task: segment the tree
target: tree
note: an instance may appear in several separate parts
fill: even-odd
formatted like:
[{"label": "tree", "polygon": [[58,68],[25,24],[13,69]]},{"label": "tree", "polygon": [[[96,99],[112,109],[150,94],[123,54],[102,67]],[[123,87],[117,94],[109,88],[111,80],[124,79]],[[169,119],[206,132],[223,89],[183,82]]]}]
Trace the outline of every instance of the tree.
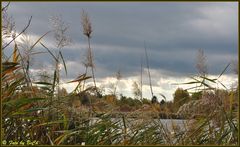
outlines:
[{"label": "tree", "polygon": [[171,101],[169,101],[165,103],[166,107],[166,109],[165,110],[170,113],[173,113],[174,111],[174,103]]},{"label": "tree", "polygon": [[51,83],[52,81],[50,76],[51,76],[47,70],[43,70],[43,68],[38,75],[39,77],[39,81],[42,82],[46,82]]},{"label": "tree", "polygon": [[177,89],[174,94],[173,96],[174,98],[173,104],[174,103],[175,110],[178,110],[178,108],[189,101],[190,97],[188,91],[181,88],[177,88]]},{"label": "tree", "polygon": [[166,102],[162,99],[160,102],[160,105],[164,105],[165,103]]},{"label": "tree", "polygon": [[89,97],[90,96],[85,93],[82,93],[80,96],[80,100],[83,105],[91,105],[91,101]]},{"label": "tree", "polygon": [[133,93],[134,97],[138,99],[139,98],[141,98],[141,91],[137,82],[135,80],[132,85],[133,89]]},{"label": "tree", "polygon": [[115,95],[107,95],[105,100],[106,100],[107,103],[113,105],[115,105],[117,101],[117,99]]},{"label": "tree", "polygon": [[194,92],[191,96],[192,101],[193,100],[197,100],[201,98],[202,96],[202,91],[198,92]]},{"label": "tree", "polygon": [[153,96],[151,102],[153,103],[151,104],[158,103],[157,97],[155,96]]},{"label": "tree", "polygon": [[140,101],[142,101],[142,104],[148,104],[148,105],[152,102],[146,98],[144,98]]}]

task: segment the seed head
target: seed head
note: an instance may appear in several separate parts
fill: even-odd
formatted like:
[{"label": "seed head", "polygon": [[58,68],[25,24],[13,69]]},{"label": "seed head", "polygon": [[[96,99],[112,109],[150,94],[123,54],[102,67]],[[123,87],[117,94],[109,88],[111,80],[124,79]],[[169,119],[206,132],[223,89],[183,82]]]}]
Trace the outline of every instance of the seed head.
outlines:
[{"label": "seed head", "polygon": [[83,34],[87,36],[89,38],[91,38],[92,28],[90,20],[88,15],[87,12],[86,13],[83,9],[81,17],[81,22],[83,29]]}]

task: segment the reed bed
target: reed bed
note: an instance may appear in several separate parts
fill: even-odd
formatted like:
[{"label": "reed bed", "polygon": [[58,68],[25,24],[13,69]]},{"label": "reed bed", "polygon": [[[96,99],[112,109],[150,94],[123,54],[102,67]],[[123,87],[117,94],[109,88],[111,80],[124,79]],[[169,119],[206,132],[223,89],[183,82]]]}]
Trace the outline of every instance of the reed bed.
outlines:
[{"label": "reed bed", "polygon": [[[203,93],[202,98],[198,100],[194,100],[187,103],[179,109],[178,113],[185,119],[181,127],[172,119],[171,124],[167,128],[158,114],[154,117],[148,113],[143,112],[127,113],[120,113],[113,117],[119,109],[116,105],[115,95],[113,95],[106,100],[100,98],[98,88],[95,83],[93,60],[92,52],[90,44],[90,39],[92,31],[90,20],[84,11],[83,20],[84,34],[88,39],[91,65],[85,68],[91,67],[92,75],[90,76],[85,73],[67,83],[78,83],[75,89],[69,93],[60,92],[59,86],[60,80],[58,65],[62,61],[67,74],[67,68],[62,54],[60,50],[56,55],[44,44],[40,41],[49,33],[45,34],[30,46],[31,50],[38,44],[42,46],[46,51],[56,62],[56,66],[53,74],[48,77],[48,80],[41,80],[35,81],[29,77],[29,67],[26,67],[24,63],[29,60],[23,59],[19,50],[19,45],[15,40],[17,36],[13,37],[14,48],[11,56],[2,58],[1,83],[2,99],[2,144],[25,144],[34,143],[42,145],[238,145],[238,131],[239,127],[238,116],[238,88],[229,90],[225,93],[220,90],[217,85],[220,81],[217,79],[211,79],[204,75],[198,75],[191,77],[191,81],[181,84],[198,85],[191,88]],[[90,87],[84,87],[85,82],[93,77],[94,86]],[[9,38],[8,30],[10,28],[6,26],[1,28],[6,34],[2,39]],[[105,107],[101,111],[96,108],[98,104]],[[3,53],[6,48],[8,43],[1,48]],[[220,78],[224,73],[229,65],[228,65],[219,76]],[[149,111],[154,115],[156,111]],[[6,8],[1,10],[5,13]],[[140,102],[143,102],[142,96]],[[197,116],[192,114],[201,114]],[[29,24],[27,23],[26,30]],[[137,117],[133,118],[134,114]],[[90,96],[93,92],[95,94]]]}]

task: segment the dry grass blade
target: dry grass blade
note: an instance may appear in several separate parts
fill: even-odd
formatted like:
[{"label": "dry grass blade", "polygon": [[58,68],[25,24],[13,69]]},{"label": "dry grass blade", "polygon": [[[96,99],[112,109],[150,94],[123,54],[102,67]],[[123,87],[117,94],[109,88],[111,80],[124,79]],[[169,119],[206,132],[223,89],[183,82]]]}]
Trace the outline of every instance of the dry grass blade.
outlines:
[{"label": "dry grass blade", "polygon": [[67,68],[65,62],[65,61],[61,52],[60,50],[59,52],[60,56],[63,62],[64,67],[66,75],[67,75]]},{"label": "dry grass blade", "polygon": [[3,102],[3,105],[10,106],[14,106],[16,109],[23,106],[24,105],[34,102],[42,100],[46,100],[43,98],[23,98],[19,99],[11,100],[7,102]]},{"label": "dry grass blade", "polygon": [[164,100],[166,100],[166,96],[161,93],[158,94],[164,98]]},{"label": "dry grass blade", "polygon": [[18,49],[16,48],[18,48],[16,43],[15,43],[13,55],[13,62],[16,63],[17,63],[18,59],[17,51]]},{"label": "dry grass blade", "polygon": [[5,75],[13,73],[15,71],[19,68],[21,67],[17,65],[19,65],[20,64],[13,62],[5,62],[3,63],[2,64],[2,77],[6,76]]},{"label": "dry grass blade", "polygon": [[217,79],[216,78],[212,79],[208,78],[205,76],[200,76],[200,78],[204,79],[213,83],[217,83],[216,82]]},{"label": "dry grass blade", "polygon": [[218,80],[218,84],[219,82],[227,91],[227,88],[222,82]]},{"label": "dry grass blade", "polygon": [[32,127],[34,128],[44,126],[53,125],[57,124],[64,123],[64,120],[58,120],[54,121],[50,121],[38,124]]},{"label": "dry grass blade", "polygon": [[46,52],[33,52],[28,55],[35,55],[44,53],[48,53]]},{"label": "dry grass blade", "polygon": [[67,83],[80,82],[91,78],[91,76],[87,76],[83,75],[84,76],[80,76],[76,79],[68,82]]},{"label": "dry grass blade", "polygon": [[144,44],[145,54],[146,60],[148,71],[149,80],[150,88],[152,96],[153,98],[154,94],[153,96],[153,91],[152,87],[151,78],[149,66],[149,62],[148,57],[146,45],[145,41],[144,40]]},{"label": "dry grass blade", "polygon": [[39,43],[41,39],[47,35],[47,34],[51,32],[52,31],[48,31],[48,32],[44,34],[33,44],[29,50],[32,50],[37,44],[38,43]]},{"label": "dry grass blade", "polygon": [[224,69],[220,74],[218,77],[218,79],[222,76],[230,65],[232,63],[227,64],[227,65]]},{"label": "dry grass blade", "polygon": [[4,9],[7,9],[10,4],[10,2],[8,2],[6,6],[5,5],[2,9],[1,8],[2,12],[6,10]]},{"label": "dry grass blade", "polygon": [[52,94],[54,94],[56,84],[57,74],[55,69],[54,74],[52,88]]},{"label": "dry grass blade", "polygon": [[190,84],[194,84],[199,83],[199,81],[195,82],[197,81],[190,81],[192,82],[179,83],[172,83],[172,85],[177,85]]},{"label": "dry grass blade", "polygon": [[[33,111],[27,110],[26,109],[27,107],[38,101],[46,100],[43,98],[20,98],[22,99],[17,99],[6,101],[8,102],[3,102],[3,107],[7,110],[4,114],[3,116],[5,117],[9,116],[8,117],[21,114],[32,112]],[[24,109],[24,111],[23,111],[19,109]]]},{"label": "dry grass blade", "polygon": [[44,82],[34,82],[34,84],[47,85],[54,85],[52,83]]},{"label": "dry grass blade", "polygon": [[40,42],[40,43],[50,54],[55,60],[57,63],[58,60],[54,55],[44,44]]}]

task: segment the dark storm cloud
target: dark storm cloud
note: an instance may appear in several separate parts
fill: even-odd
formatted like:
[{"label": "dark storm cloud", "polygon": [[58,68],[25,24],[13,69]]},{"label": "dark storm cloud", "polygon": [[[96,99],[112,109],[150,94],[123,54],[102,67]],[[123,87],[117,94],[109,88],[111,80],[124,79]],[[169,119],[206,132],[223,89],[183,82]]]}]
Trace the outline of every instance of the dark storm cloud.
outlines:
[{"label": "dark storm cloud", "polygon": [[[49,15],[61,14],[63,18],[69,26],[69,32],[75,44],[85,44],[86,40],[82,34],[81,29],[80,16],[82,8],[89,13],[93,28],[93,32],[92,43],[97,45],[93,47],[97,72],[97,76],[101,77],[113,75],[119,68],[125,76],[130,76],[136,74],[140,71],[140,65],[141,55],[144,59],[144,41],[146,41],[149,57],[150,67],[154,69],[168,71],[176,75],[184,75],[195,72],[196,51],[200,48],[204,50],[208,58],[209,69],[212,74],[218,74],[230,60],[237,59],[237,34],[238,30],[237,25],[237,3],[179,3],[165,3],[161,2],[155,3],[107,3],[103,2],[99,3],[90,3],[44,2],[25,3],[21,2],[12,2],[9,9],[9,13],[14,17],[18,30],[24,27],[28,19],[32,14],[33,20],[28,32],[39,36],[51,29],[49,22]],[[69,64],[69,77],[76,77],[76,69],[79,73],[84,69],[81,64],[82,57],[84,54],[84,47],[78,48],[67,48],[63,50],[64,56]],[[51,60],[47,61],[47,57],[41,56],[39,59],[51,63]],[[98,48],[98,45],[106,46],[106,48]],[[52,37],[49,34],[48,38]]]}]

